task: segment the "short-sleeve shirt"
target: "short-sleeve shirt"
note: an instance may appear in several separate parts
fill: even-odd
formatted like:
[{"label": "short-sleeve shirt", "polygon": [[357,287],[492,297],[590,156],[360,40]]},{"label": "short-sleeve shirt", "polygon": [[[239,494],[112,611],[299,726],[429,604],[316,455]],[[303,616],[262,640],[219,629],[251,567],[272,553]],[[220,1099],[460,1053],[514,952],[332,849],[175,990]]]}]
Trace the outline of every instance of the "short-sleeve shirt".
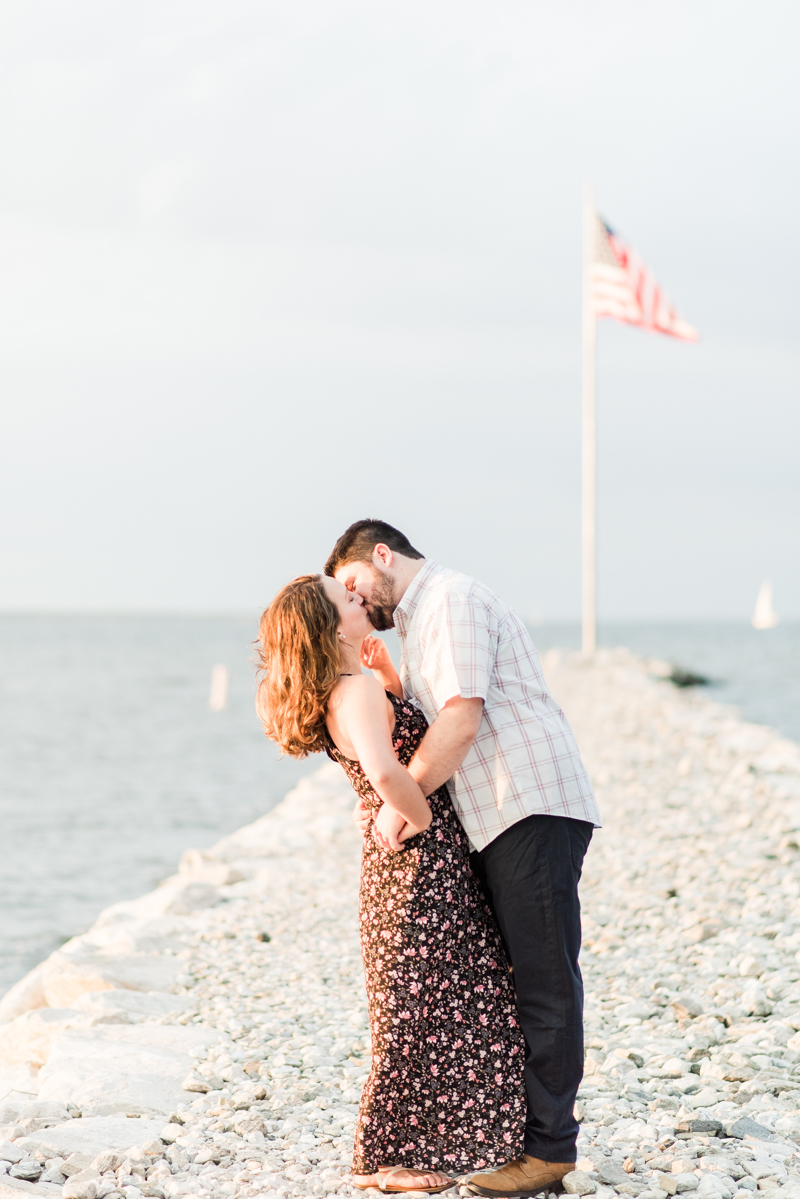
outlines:
[{"label": "short-sleeve shirt", "polygon": [[480,851],[514,823],[532,814],[560,815],[600,825],[600,817],[593,790],[567,718],[549,692],[536,650],[521,620],[495,593],[474,579],[426,560],[395,609],[394,620],[402,651],[400,676],[406,698],[415,703],[432,724],[449,699],[459,696],[484,700],[483,715],[477,737],[448,785],[452,799],[471,844]]}]

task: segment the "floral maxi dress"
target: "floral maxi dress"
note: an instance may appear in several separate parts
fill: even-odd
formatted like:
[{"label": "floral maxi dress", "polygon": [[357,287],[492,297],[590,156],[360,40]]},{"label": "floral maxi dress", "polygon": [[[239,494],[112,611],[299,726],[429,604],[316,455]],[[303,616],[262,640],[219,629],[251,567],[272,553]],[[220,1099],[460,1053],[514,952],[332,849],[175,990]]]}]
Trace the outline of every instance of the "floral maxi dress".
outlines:
[{"label": "floral maxi dress", "polygon": [[[500,934],[470,865],[468,841],[444,785],[428,798],[434,819],[428,829],[407,841],[401,853],[381,850],[370,833],[364,838],[359,909],[372,1041],[372,1068],[361,1098],[355,1141],[353,1174],[370,1174],[386,1164],[460,1173],[486,1166],[493,1167],[522,1155],[526,1104],[523,1080],[524,1045],[516,1014],[513,989]],[[426,718],[417,708],[387,692],[397,717],[392,741],[400,762],[407,766],[427,729]],[[331,744],[328,754],[343,766],[356,792],[375,815],[382,804],[357,762],[347,759]]]}]

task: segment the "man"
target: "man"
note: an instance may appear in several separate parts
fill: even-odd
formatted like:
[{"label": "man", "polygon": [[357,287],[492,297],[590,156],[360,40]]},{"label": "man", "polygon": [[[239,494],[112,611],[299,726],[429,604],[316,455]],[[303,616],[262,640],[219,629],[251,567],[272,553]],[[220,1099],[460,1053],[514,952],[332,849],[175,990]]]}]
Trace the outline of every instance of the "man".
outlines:
[{"label": "man", "polygon": [[[512,965],[519,1016],[526,1044],[525,1081],[528,1106],[524,1156],[493,1172],[472,1176],[470,1189],[481,1196],[530,1197],[549,1188],[574,1168],[578,1127],[572,1112],[583,1069],[583,992],[579,967],[580,915],[577,887],[586,850],[600,815],[569,724],[547,689],[535,648],[519,618],[491,590],[476,581],[423,558],[402,533],[383,521],[364,520],[353,523],[337,542],[324,570],[360,596],[377,631],[396,627],[402,648],[401,679],[405,694],[421,708],[431,725],[408,769],[427,796],[447,781],[452,799],[473,848],[472,862],[492,904]],[[355,817],[362,830],[366,827],[365,810],[357,804]]]}]

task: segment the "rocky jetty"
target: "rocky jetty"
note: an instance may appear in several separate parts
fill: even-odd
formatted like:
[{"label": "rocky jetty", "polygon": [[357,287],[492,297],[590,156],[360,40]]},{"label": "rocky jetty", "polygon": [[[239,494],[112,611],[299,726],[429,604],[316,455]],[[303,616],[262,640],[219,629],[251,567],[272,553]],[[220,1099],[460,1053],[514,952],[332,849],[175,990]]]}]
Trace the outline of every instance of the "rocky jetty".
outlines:
[{"label": "rocky jetty", "polygon": [[[141,900],[117,904],[14,987],[0,1002],[0,1199],[19,1199],[20,1194],[86,1199],[356,1194],[347,1178],[359,1091],[369,1067],[369,1041],[356,920],[359,841],[349,817],[353,796],[339,768],[328,764],[302,783],[273,812],[203,852],[187,850],[178,873]],[[605,823],[590,848],[582,889],[585,925],[584,973],[587,996],[587,1066],[577,1108],[582,1127],[577,1170],[564,1180],[567,1192],[608,1198],[653,1192],[654,1199],[695,1189],[702,1198],[745,1199],[757,1191],[800,1197],[800,748],[665,680],[665,667],[616,650],[587,663],[575,655],[547,654],[547,673],[574,726],[597,788]]]}]

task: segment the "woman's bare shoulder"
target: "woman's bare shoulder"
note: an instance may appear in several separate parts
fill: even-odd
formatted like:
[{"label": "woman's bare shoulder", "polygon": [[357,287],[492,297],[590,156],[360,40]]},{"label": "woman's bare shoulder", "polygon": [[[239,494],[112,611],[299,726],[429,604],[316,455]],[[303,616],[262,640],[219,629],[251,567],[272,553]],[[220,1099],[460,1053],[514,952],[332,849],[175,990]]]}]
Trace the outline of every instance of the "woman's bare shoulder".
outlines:
[{"label": "woman's bare shoulder", "polygon": [[340,707],[344,708],[353,705],[375,702],[385,698],[384,688],[376,678],[370,674],[358,674],[347,677],[343,677],[337,685],[334,692]]}]

